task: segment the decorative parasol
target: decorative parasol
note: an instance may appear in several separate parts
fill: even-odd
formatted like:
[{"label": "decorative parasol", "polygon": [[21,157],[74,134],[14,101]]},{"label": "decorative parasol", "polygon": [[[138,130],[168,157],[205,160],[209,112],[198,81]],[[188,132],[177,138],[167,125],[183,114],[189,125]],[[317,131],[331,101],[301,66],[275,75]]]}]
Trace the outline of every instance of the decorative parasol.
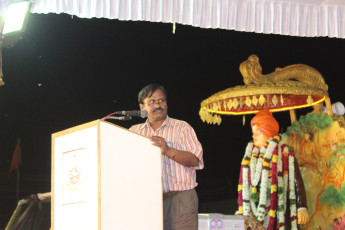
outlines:
[{"label": "decorative parasol", "polygon": [[292,65],[282,68],[278,68],[272,73],[266,75],[262,75],[262,68],[259,62],[259,58],[255,55],[251,55],[248,59],[240,64],[240,69],[245,85],[241,85],[226,89],[213,95],[201,102],[201,107],[199,113],[202,120],[210,124],[221,124],[221,117],[218,115],[243,115],[256,113],[261,110],[269,110],[272,112],[284,111],[289,110],[292,122],[296,120],[295,109],[302,108],[315,105],[325,101],[328,115],[332,115],[331,103],[328,94],[328,87],[324,80],[323,76],[315,69],[307,65],[301,64]]}]

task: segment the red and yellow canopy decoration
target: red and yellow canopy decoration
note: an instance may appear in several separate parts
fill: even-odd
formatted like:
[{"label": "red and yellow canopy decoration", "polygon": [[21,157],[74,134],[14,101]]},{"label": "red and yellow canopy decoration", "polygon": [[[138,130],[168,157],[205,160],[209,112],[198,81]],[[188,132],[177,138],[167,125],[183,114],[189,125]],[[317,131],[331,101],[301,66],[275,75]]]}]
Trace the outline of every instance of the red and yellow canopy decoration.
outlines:
[{"label": "red and yellow canopy decoration", "polygon": [[330,105],[328,94],[328,87],[320,73],[315,69],[309,66],[302,64],[291,65],[284,68],[277,68],[272,74],[262,75],[262,69],[259,63],[259,58],[253,54],[247,60],[241,63],[240,67],[240,71],[243,76],[245,85],[232,87],[219,92],[202,101],[199,115],[204,122],[220,125],[221,121],[220,115],[243,115],[256,113],[261,110],[269,110],[273,112],[291,110],[315,105],[326,100],[327,110]]}]

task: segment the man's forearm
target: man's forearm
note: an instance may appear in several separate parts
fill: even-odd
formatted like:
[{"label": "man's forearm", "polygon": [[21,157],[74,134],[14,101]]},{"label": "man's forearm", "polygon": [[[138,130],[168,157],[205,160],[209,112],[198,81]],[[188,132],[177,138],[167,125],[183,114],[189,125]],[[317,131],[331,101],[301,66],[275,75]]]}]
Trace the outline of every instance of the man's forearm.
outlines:
[{"label": "man's forearm", "polygon": [[169,158],[184,166],[189,167],[195,167],[199,165],[199,159],[192,153],[187,151],[183,151],[172,148],[169,148],[165,155]]}]

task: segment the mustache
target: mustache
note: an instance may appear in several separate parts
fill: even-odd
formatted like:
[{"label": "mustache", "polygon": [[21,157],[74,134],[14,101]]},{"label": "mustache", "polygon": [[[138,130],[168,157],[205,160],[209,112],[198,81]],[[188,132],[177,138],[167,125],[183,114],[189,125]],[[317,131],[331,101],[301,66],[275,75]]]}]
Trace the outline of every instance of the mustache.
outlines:
[{"label": "mustache", "polygon": [[158,110],[164,111],[164,109],[160,107],[155,109],[154,108],[153,112],[160,111]]}]

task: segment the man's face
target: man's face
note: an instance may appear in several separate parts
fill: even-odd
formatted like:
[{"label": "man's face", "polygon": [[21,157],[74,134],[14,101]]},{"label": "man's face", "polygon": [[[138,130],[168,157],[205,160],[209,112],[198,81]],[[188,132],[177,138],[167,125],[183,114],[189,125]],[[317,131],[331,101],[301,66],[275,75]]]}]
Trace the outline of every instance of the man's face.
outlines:
[{"label": "man's face", "polygon": [[254,145],[260,148],[265,145],[269,138],[270,137],[268,137],[260,131],[256,125],[254,125],[252,126],[252,130],[253,136],[252,134]]},{"label": "man's face", "polygon": [[144,99],[144,104],[140,104],[140,109],[145,109],[148,113],[148,117],[150,122],[164,121],[166,119],[168,107],[164,93],[159,89],[157,89],[151,96]]}]

